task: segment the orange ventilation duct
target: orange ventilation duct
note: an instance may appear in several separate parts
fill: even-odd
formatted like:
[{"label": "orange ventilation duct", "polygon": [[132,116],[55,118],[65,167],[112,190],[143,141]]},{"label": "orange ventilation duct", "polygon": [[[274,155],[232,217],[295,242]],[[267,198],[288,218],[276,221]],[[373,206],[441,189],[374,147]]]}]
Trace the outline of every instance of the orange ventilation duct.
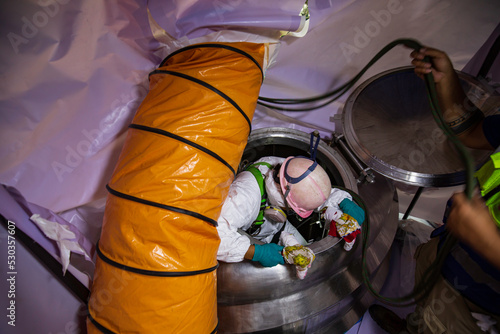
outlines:
[{"label": "orange ventilation duct", "polygon": [[251,127],[251,123],[263,75],[265,45],[248,43],[212,43],[189,46],[173,53],[164,60],[158,69],[150,74],[150,90],[135,116],[113,175],[108,185],[109,190],[101,236],[98,246],[98,257],[90,299],[87,325],[89,333],[215,333],[217,329],[216,270],[218,265],[216,258],[219,241],[216,225],[222,205],[239,164]]}]

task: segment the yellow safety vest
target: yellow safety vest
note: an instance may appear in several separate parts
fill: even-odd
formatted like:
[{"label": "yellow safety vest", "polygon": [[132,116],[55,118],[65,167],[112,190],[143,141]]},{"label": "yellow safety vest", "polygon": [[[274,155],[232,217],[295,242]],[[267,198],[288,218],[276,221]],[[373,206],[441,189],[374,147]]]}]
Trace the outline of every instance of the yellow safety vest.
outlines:
[{"label": "yellow safety vest", "polygon": [[481,193],[490,212],[497,224],[500,228],[500,151],[498,151],[491,155],[489,160],[475,173],[477,179],[480,187]]}]

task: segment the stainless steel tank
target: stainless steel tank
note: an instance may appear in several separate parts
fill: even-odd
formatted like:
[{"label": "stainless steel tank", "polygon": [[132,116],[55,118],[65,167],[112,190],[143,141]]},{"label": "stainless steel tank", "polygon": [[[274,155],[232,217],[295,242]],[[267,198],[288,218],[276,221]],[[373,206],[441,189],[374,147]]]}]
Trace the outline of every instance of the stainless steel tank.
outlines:
[{"label": "stainless steel tank", "polygon": [[[413,74],[413,67],[403,67],[381,73],[360,84],[347,100],[341,117],[343,133],[334,133],[333,143],[320,143],[317,159],[329,174],[333,184],[340,185],[359,193],[369,210],[371,233],[368,245],[368,266],[375,288],[379,289],[386,279],[389,262],[388,254],[397,229],[398,221],[397,195],[392,180],[422,187],[437,187],[457,185],[464,182],[464,168],[456,152],[437,126],[431,113],[423,81]],[[266,268],[248,261],[235,264],[221,264],[218,270],[218,309],[220,333],[343,333],[357,321],[374,299],[364,286],[361,274],[361,241],[359,236],[354,249],[347,253],[343,248],[343,244],[330,237],[323,238],[320,227],[313,220],[305,231],[306,239],[312,238],[311,248],[316,252],[317,258],[304,280],[296,279],[293,266],[281,266]],[[307,155],[310,139],[309,134],[286,128],[270,128],[253,131],[242,160],[250,162],[267,155],[286,157],[292,155]],[[459,77],[468,96],[476,105],[484,107],[491,96],[486,88],[473,77],[459,72]],[[472,151],[477,163],[487,158],[490,152]]]},{"label": "stainless steel tank", "polygon": [[[314,221],[310,221],[305,238],[315,240],[310,246],[316,254],[316,259],[304,280],[299,280],[296,276],[294,266],[282,265],[270,268],[266,268],[249,261],[234,264],[222,263],[217,271],[218,279],[218,299],[219,333],[343,333],[357,322],[374,299],[364,286],[361,271],[361,237],[359,237],[353,249],[347,253],[343,248],[343,242],[328,236],[323,238],[322,227]],[[371,226],[367,263],[375,288],[380,289],[386,279],[389,263],[389,251],[396,232],[398,221],[398,209],[397,196],[392,182],[378,174],[373,183],[358,184],[352,168],[336,148],[322,141],[318,147],[317,160],[326,170],[334,184],[343,186],[359,193],[369,210]],[[263,156],[271,155],[285,157],[292,155],[306,155],[309,147],[310,135],[296,130],[283,128],[268,128],[252,131],[242,161],[253,161]]]}]

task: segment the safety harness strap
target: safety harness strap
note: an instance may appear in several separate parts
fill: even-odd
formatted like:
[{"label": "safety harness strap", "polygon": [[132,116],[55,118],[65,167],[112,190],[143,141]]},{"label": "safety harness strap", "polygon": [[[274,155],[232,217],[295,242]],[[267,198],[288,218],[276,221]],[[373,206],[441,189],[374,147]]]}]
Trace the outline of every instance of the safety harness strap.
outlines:
[{"label": "safety harness strap", "polygon": [[264,184],[264,179],[262,174],[257,167],[262,165],[272,169],[273,167],[272,165],[266,162],[259,162],[254,164],[253,164],[246,168],[247,171],[251,172],[254,176],[259,186],[260,191],[261,195],[261,202],[259,214],[253,224],[253,226],[258,226],[264,224],[264,211],[266,204],[266,196]]}]

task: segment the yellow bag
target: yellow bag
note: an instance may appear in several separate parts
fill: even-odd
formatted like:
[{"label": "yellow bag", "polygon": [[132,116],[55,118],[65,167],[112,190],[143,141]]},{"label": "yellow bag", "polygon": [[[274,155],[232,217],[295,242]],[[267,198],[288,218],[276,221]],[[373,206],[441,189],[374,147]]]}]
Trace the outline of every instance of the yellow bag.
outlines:
[{"label": "yellow bag", "polygon": [[126,141],[108,188],[109,192],[98,250],[98,258],[89,304],[88,333],[110,332],[119,333],[214,333],[217,329],[216,271],[217,265],[216,255],[220,240],[215,225],[246,145],[263,75],[262,68],[265,48],[263,44],[241,43],[213,43],[189,46],[170,55],[150,77],[150,91],[141,105],[130,127]]}]

